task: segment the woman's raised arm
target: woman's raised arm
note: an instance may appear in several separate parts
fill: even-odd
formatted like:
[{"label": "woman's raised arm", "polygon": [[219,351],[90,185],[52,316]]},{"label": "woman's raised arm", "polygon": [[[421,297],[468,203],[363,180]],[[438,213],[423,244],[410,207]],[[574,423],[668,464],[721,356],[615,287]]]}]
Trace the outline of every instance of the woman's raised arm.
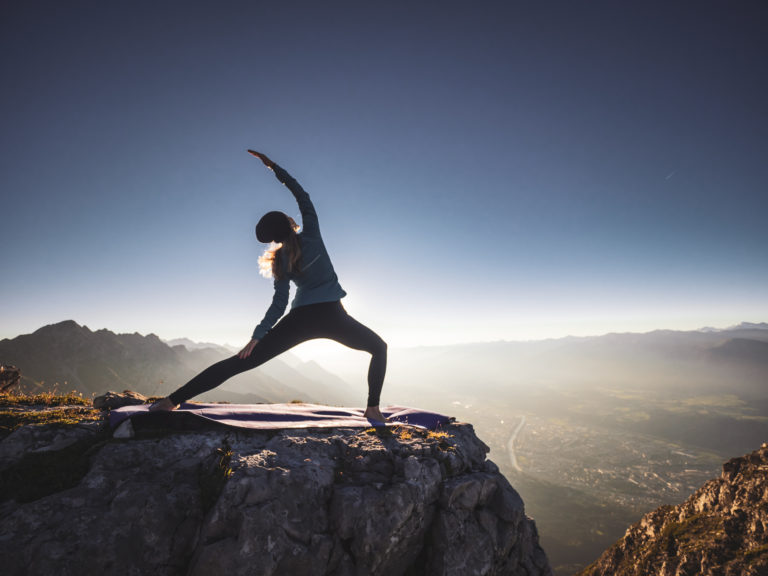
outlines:
[{"label": "woman's raised arm", "polygon": [[247,149],[248,153],[255,157],[260,159],[267,167],[271,169],[274,167],[275,163],[264,154],[250,149]]},{"label": "woman's raised arm", "polygon": [[262,153],[251,150],[247,151],[252,155],[258,158],[269,168],[273,171],[280,182],[287,186],[294,196],[298,204],[302,217],[302,224],[303,232],[313,235],[318,235],[320,234],[317,214],[308,194],[294,178],[285,170]]}]

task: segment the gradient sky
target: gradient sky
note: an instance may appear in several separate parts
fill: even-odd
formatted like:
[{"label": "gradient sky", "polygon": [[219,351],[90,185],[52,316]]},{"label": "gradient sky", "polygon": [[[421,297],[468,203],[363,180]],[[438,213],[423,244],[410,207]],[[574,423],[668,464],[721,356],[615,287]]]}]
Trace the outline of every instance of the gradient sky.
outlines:
[{"label": "gradient sky", "polygon": [[299,215],[292,197],[246,149],[262,150],[290,171],[311,195],[351,313],[395,345],[538,338],[660,328],[686,329],[768,320],[768,33],[768,5],[761,1],[558,2],[162,1],[10,1],[0,4],[1,125],[0,184],[2,189],[0,339],[70,318],[90,327],[244,345],[271,300],[272,283],[259,277],[253,224],[269,209]]}]

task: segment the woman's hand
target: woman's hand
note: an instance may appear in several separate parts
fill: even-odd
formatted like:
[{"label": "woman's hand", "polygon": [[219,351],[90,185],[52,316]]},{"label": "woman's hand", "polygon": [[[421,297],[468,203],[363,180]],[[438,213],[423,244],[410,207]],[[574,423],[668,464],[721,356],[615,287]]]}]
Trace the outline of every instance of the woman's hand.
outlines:
[{"label": "woman's hand", "polygon": [[240,351],[238,355],[240,359],[244,359],[248,358],[259,341],[258,339],[251,339],[249,343]]},{"label": "woman's hand", "polygon": [[272,160],[268,158],[265,154],[249,149],[248,153],[255,157],[260,159],[268,168],[272,169],[275,164]]}]

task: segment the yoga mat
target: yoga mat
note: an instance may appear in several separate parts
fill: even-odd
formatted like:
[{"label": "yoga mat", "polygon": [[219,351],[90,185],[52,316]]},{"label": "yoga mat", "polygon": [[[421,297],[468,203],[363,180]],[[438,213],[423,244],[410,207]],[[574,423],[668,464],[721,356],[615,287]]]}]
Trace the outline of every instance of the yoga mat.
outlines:
[{"label": "yoga mat", "polygon": [[[184,403],[178,409],[171,412],[148,412],[149,405],[126,406],[110,411],[109,422],[113,430],[129,417],[133,421],[146,419],[171,422],[175,419],[194,417],[228,426],[253,429],[282,429],[319,427],[323,428],[336,427],[359,427],[384,426],[385,424],[363,418],[364,409],[336,407],[322,405],[298,403],[274,404],[222,404]],[[437,413],[404,406],[390,406],[381,408],[382,413],[389,421],[386,426],[405,425],[434,430],[453,421],[453,418]]]}]

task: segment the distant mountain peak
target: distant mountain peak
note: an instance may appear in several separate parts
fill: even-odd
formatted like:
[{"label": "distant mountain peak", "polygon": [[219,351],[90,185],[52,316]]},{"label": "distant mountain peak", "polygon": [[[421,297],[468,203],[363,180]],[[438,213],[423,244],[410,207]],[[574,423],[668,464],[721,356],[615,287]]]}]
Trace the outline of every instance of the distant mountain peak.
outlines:
[{"label": "distant mountain peak", "polygon": [[182,346],[188,350],[193,351],[193,350],[210,349],[219,350],[224,352],[231,353],[237,349],[227,345],[221,345],[209,342],[197,342],[185,337],[183,338],[176,338],[168,340],[161,340],[170,347]]},{"label": "distant mountain peak", "polygon": [[731,330],[768,330],[768,323],[764,322],[759,323],[743,322],[729,329]]},{"label": "distant mountain peak", "polygon": [[89,328],[85,325],[81,326],[74,320],[69,319],[60,322],[46,325],[38,329],[34,333],[57,331],[64,331],[91,332]]},{"label": "distant mountain peak", "polygon": [[764,322],[757,323],[749,322],[740,322],[742,323],[725,328],[718,328],[709,326],[698,329],[697,332],[710,333],[716,333],[730,331],[753,330],[768,330],[768,323]]},{"label": "distant mountain peak", "polygon": [[86,326],[82,326],[73,320],[67,320],[44,326],[32,333],[0,342],[0,358],[19,367],[29,390],[40,391],[57,385],[66,390],[74,389],[86,394],[103,392],[108,388],[118,389],[131,388],[153,395],[166,391],[163,382],[182,383],[200,369],[198,365],[190,366],[190,358],[168,347],[154,334],[144,336],[138,333],[130,334],[116,334],[106,329],[92,331]]}]

